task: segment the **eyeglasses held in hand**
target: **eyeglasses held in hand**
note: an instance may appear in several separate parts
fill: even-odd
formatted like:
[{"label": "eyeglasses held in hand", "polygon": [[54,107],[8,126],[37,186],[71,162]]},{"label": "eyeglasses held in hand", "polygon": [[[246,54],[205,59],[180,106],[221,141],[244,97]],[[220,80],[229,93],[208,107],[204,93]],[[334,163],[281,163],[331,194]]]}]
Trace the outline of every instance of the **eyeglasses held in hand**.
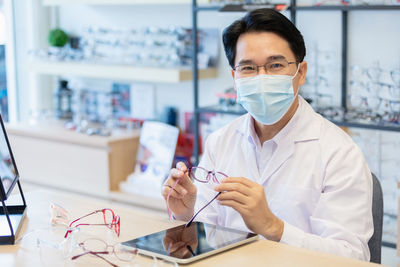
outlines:
[{"label": "eyeglasses held in hand", "polygon": [[[114,214],[113,210],[106,208],[105,209],[97,210],[93,212],[76,219],[70,223],[69,227],[90,226],[106,226],[110,229],[114,229],[114,230],[119,237],[120,233],[120,218],[119,216]],[[104,222],[104,224],[81,223],[79,224],[74,225],[74,222],[75,223],[80,220],[89,216],[100,212],[103,214]],[[68,230],[65,235],[65,239],[71,231],[72,230]]]},{"label": "eyeglasses held in hand", "polygon": [[137,255],[138,251],[136,248],[126,247],[120,244],[113,245],[109,245],[104,241],[100,239],[96,238],[90,238],[78,244],[84,252],[80,254],[74,256],[70,259],[75,260],[82,256],[87,255],[91,255],[99,258],[110,264],[110,265],[114,267],[118,267],[103,256],[108,255],[114,254],[119,260],[127,262],[132,261],[135,256]]},{"label": "eyeglasses held in hand", "polygon": [[[202,183],[207,183],[211,180],[215,183],[219,184],[222,179],[226,177],[228,177],[228,175],[218,171],[210,171],[202,167],[192,167],[188,169],[188,176],[194,180],[195,180]],[[205,208],[222,193],[220,192],[211,200],[196,213],[194,214],[190,220],[186,223],[186,227],[190,226],[190,225],[198,214]],[[172,215],[171,211],[169,207],[169,200],[171,193],[175,188],[179,181],[180,180],[176,180],[174,184],[169,190],[167,197],[167,208],[169,216],[169,219],[172,220]]]}]

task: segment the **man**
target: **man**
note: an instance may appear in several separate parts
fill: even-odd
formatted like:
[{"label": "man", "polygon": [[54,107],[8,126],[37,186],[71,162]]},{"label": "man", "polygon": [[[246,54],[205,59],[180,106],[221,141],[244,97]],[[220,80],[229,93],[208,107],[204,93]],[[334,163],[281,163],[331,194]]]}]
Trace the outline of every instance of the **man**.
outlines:
[{"label": "man", "polygon": [[[195,218],[201,221],[254,232],[267,239],[288,244],[368,261],[370,257],[368,242],[373,233],[372,208],[372,186],[371,173],[359,149],[345,132],[313,111],[309,104],[298,95],[299,87],[305,83],[307,64],[304,60],[305,47],[302,35],[290,21],[278,12],[268,9],[258,9],[248,14],[225,29],[223,36],[224,49],[230,64],[238,101],[249,112],[208,137],[203,157],[199,165],[209,171],[210,177],[216,172],[221,172],[230,176],[217,182],[213,179],[207,183],[193,183],[189,177],[186,166],[180,163],[172,170],[163,190],[165,200],[170,192],[169,207],[177,219],[188,220],[220,192],[219,196]],[[190,176],[196,179],[197,172]]]}]

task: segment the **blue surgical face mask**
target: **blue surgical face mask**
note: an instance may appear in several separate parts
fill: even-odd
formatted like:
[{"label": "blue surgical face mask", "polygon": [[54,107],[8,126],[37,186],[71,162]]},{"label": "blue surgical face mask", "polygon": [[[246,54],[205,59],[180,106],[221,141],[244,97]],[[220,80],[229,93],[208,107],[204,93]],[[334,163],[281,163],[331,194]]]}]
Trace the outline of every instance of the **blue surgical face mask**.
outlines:
[{"label": "blue surgical face mask", "polygon": [[282,75],[270,75],[262,74],[252,77],[250,77],[235,79],[235,84],[237,91],[237,102],[243,106],[249,113],[252,117],[260,123],[267,125],[271,125],[277,122],[286,114],[293,102],[295,97],[293,87],[292,81],[298,72],[299,67],[294,76]]}]

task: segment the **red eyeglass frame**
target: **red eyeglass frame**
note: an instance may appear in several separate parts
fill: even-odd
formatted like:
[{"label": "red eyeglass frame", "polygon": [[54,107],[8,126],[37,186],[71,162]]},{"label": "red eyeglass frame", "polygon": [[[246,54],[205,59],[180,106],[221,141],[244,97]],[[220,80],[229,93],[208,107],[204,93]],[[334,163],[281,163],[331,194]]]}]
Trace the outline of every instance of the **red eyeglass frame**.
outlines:
[{"label": "red eyeglass frame", "polygon": [[[76,219],[69,224],[69,227],[89,226],[106,226],[111,229],[113,228],[117,235],[118,237],[120,234],[120,217],[113,212],[114,211],[108,208],[104,208],[106,209],[97,210]],[[104,213],[103,214],[104,222],[106,223],[102,224],[99,224],[83,223],[72,226],[74,223],[84,218],[94,214],[99,213],[100,212]],[[107,223],[106,218],[106,211],[110,211],[112,215],[113,218],[111,223]],[[64,237],[67,238],[68,236],[72,231],[73,230],[67,230],[67,231]]]}]

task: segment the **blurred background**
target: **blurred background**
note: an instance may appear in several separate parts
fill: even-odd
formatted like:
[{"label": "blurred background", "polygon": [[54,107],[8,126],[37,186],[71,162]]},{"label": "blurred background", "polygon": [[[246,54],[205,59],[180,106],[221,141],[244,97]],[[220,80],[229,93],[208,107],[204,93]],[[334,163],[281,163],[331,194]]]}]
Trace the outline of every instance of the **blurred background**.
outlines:
[{"label": "blurred background", "polygon": [[[320,113],[343,128],[361,148],[370,167],[382,184],[384,195],[383,264],[396,265],[398,201],[400,130],[400,0],[313,0],[281,1],[245,0],[241,1],[215,0],[80,0],[0,0],[0,110],[7,127],[23,183],[75,191],[157,210],[165,209],[158,192],[170,166],[179,160],[191,165],[198,162],[207,135],[246,112],[237,104],[229,65],[225,57],[220,36],[224,28],[250,10],[261,7],[276,8],[293,21],[304,35],[307,51],[306,60],[309,66],[306,85],[301,88],[301,95]],[[93,191],[93,183],[98,185]]]}]

